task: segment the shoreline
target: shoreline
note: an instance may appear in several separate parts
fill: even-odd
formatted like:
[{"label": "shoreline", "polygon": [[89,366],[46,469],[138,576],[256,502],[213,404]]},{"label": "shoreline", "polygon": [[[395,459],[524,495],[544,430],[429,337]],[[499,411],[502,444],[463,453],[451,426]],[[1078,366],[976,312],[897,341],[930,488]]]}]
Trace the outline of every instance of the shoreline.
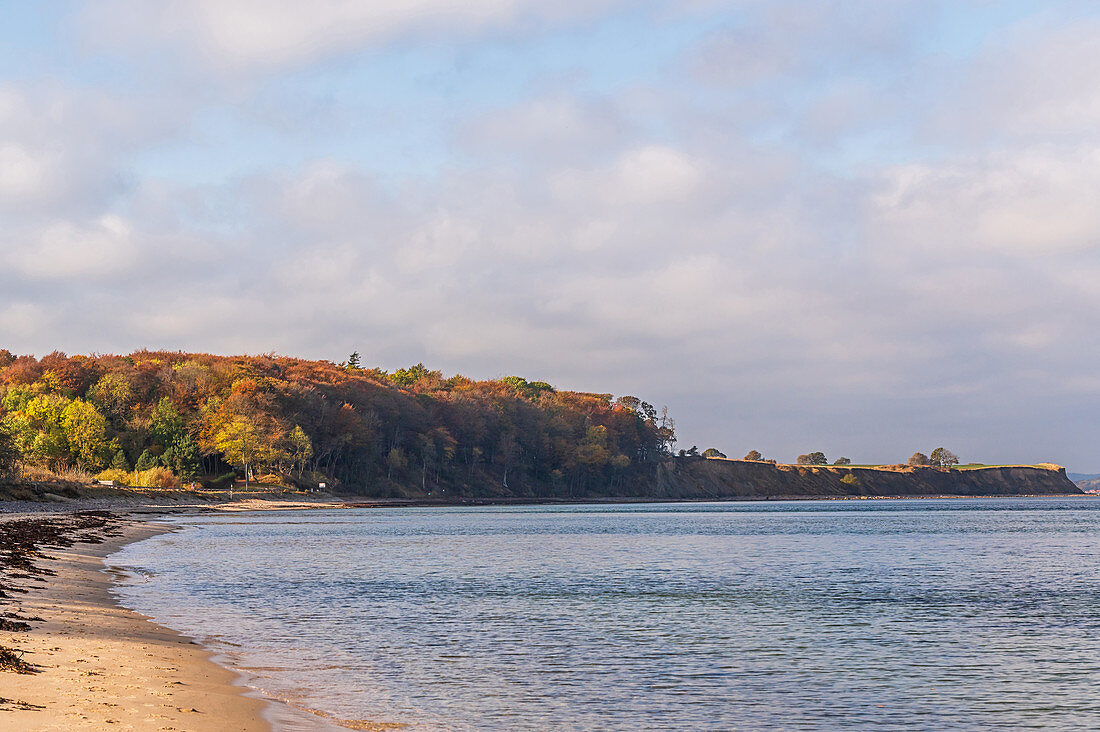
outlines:
[{"label": "shoreline", "polygon": [[452,507],[610,505],[835,501],[1043,498],[1077,498],[1098,497],[1100,493],[1068,493],[956,494],[946,493],[871,495],[811,495],[806,494],[693,498],[669,497],[514,498],[452,499],[412,498],[368,498],[351,495],[329,495],[308,500],[292,499],[276,495],[269,498],[253,497],[222,502],[170,504],[160,501],[141,503],[115,497],[66,499],[64,503],[28,501],[0,501],[0,519],[21,517],[26,518],[63,515],[89,510],[105,510],[117,513],[129,520],[155,521],[159,517],[188,514],[306,510],[331,510],[369,508],[441,508]]},{"label": "shoreline", "polygon": [[224,656],[190,638],[122,605],[112,590],[124,579],[119,569],[108,564],[106,559],[126,546],[173,530],[144,517],[122,516],[101,543],[76,543],[68,548],[47,547],[37,565],[53,574],[21,583],[28,592],[8,597],[2,610],[35,620],[27,632],[0,632],[0,645],[14,649],[38,671],[31,674],[0,672],[0,724],[6,732],[111,729],[271,732],[276,729],[311,730],[342,729],[322,715],[267,696],[246,684],[246,674],[218,661]]},{"label": "shoreline", "polygon": [[163,533],[168,529],[143,520],[123,519],[117,534],[98,544],[77,543],[67,548],[48,548],[40,566],[56,574],[28,586],[28,594],[11,597],[6,608],[25,616],[43,618],[28,631],[2,634],[3,643],[24,652],[24,659],[39,669],[38,674],[0,674],[0,697],[10,700],[2,714],[4,730],[72,730],[133,729],[268,732],[274,728],[266,716],[268,701],[248,695],[249,689],[239,683],[239,674],[213,661],[213,653],[190,639],[120,605],[110,590],[116,585],[104,559],[124,545]]}]

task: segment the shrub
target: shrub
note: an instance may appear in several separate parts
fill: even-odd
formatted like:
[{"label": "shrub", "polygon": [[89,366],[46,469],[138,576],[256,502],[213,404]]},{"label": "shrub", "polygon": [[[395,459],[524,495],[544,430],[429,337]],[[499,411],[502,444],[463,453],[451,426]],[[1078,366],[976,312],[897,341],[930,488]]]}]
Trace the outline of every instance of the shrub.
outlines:
[{"label": "shrub", "polygon": [[104,481],[112,481],[117,484],[122,485],[130,485],[131,474],[127,471],[116,468],[110,468],[99,473],[96,477],[97,480]]},{"label": "shrub", "polygon": [[158,466],[147,470],[128,472],[113,468],[103,471],[96,476],[97,480],[110,481],[130,487],[179,488],[179,480],[169,469]]},{"label": "shrub", "polygon": [[858,477],[851,473],[848,473],[841,477],[840,482],[847,486],[854,487],[861,485]]},{"label": "shrub", "polygon": [[134,480],[133,485],[142,487],[175,488],[179,488],[179,482],[169,469],[159,466],[143,471],[136,471],[133,475]]}]

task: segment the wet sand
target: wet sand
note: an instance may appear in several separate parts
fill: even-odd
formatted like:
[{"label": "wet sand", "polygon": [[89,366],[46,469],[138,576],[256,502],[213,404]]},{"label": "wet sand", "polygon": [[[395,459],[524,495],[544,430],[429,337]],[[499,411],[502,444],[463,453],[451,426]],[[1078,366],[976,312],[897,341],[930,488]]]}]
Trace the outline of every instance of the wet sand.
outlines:
[{"label": "wet sand", "polygon": [[37,674],[0,673],[0,727],[7,732],[30,730],[133,730],[256,731],[273,729],[265,716],[266,701],[245,695],[246,688],[236,685],[237,675],[211,661],[211,654],[192,641],[134,612],[119,607],[110,593],[111,577],[104,569],[103,559],[127,542],[140,540],[165,530],[155,524],[126,521],[117,535],[99,544],[76,544],[69,548],[44,550],[55,561],[39,560],[38,566],[54,571],[57,575],[19,582],[28,594],[12,594],[1,609],[21,615],[42,618],[29,632],[0,632],[0,645],[23,651],[23,659],[41,670]]}]

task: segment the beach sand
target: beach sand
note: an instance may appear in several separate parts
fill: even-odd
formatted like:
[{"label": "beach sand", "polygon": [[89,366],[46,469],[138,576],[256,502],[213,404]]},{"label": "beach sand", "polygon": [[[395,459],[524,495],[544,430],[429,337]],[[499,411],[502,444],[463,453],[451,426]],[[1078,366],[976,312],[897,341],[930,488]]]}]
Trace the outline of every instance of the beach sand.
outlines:
[{"label": "beach sand", "polygon": [[10,732],[29,730],[184,730],[203,731],[271,730],[265,715],[266,701],[244,695],[245,689],[235,684],[237,675],[211,661],[211,654],[188,639],[136,613],[119,607],[109,592],[111,577],[104,570],[103,559],[126,543],[147,537],[164,530],[152,523],[126,522],[119,535],[99,544],[76,544],[67,549],[49,549],[45,553],[57,561],[39,561],[39,566],[55,571],[57,575],[22,583],[30,592],[13,596],[3,609],[41,618],[29,632],[0,632],[0,645],[24,651],[24,659],[42,670],[35,674],[0,673],[0,729]]}]

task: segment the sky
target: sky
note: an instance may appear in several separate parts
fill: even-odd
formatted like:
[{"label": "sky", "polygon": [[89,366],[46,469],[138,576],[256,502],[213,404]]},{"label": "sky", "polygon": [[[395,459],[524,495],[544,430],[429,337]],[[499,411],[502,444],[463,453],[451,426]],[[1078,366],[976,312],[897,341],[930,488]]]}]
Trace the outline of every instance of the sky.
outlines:
[{"label": "sky", "polygon": [[816,449],[860,463],[898,462],[941,445],[979,463],[1055,461],[1079,472],[1100,472],[1100,8],[1093,2],[994,0],[633,0],[419,0],[356,2],[344,0],[120,0],[30,3],[0,0],[0,345],[16,353],[109,353],[148,348],[236,354],[274,353],[340,361],[358,350],[364,363],[390,369],[416,363],[481,379],[517,374],[573,390],[634,394],[670,410],[683,446],[716,447],[735,458],[753,448],[784,462]]}]

